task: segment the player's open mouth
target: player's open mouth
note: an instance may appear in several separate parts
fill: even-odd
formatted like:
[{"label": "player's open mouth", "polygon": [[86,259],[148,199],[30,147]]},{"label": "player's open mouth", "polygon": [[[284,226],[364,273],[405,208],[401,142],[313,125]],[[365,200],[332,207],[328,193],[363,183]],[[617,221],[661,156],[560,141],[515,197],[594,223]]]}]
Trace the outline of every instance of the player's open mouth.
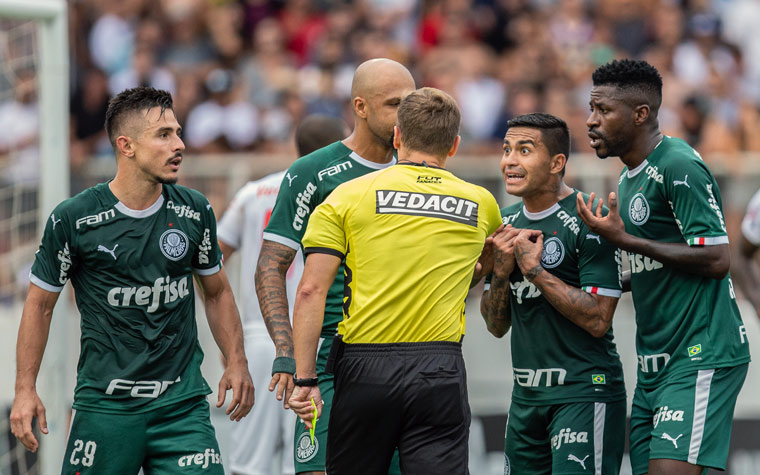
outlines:
[{"label": "player's open mouth", "polygon": [[590,139],[590,146],[595,149],[599,147],[602,143],[601,138],[600,138],[595,134],[588,132],[588,136]]},{"label": "player's open mouth", "polygon": [[521,174],[513,173],[506,173],[505,175],[506,179],[506,183],[507,185],[520,183],[525,180],[525,176]]},{"label": "player's open mouth", "polygon": [[169,167],[174,171],[178,171],[181,161],[182,161],[182,157],[181,156],[170,160],[168,163]]}]

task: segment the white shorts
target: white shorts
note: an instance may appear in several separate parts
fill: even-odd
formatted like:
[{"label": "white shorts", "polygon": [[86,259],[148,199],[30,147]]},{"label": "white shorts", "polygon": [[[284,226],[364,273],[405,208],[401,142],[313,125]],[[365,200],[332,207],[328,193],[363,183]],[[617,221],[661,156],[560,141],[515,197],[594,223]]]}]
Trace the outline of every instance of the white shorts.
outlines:
[{"label": "white shorts", "polygon": [[275,347],[265,330],[263,334],[246,336],[244,341],[246,354],[256,392],[255,403],[251,412],[239,422],[231,422],[232,426],[229,451],[230,469],[233,473],[241,475],[253,475],[294,474],[293,445],[295,421],[296,416],[292,411],[283,409],[283,402],[276,399],[276,393],[268,391],[271,375],[272,363],[275,356]]}]

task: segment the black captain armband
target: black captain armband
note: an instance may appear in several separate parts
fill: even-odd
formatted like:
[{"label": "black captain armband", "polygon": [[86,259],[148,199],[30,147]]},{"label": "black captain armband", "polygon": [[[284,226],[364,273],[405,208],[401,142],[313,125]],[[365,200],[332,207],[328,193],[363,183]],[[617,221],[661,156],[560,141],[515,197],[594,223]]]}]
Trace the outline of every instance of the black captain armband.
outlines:
[{"label": "black captain armband", "polygon": [[318,377],[308,378],[299,378],[295,374],[293,381],[295,386],[309,387],[318,386]]},{"label": "black captain armband", "polygon": [[295,373],[295,362],[294,358],[281,356],[275,358],[273,362],[272,369],[272,377],[276,373],[287,373],[291,375]]}]

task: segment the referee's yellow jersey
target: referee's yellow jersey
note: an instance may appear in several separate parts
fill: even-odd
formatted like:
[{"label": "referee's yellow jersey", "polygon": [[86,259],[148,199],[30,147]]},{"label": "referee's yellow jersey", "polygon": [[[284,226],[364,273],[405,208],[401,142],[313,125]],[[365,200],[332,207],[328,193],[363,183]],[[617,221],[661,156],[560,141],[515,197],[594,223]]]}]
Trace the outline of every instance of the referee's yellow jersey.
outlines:
[{"label": "referee's yellow jersey", "polygon": [[476,264],[486,239],[502,222],[496,199],[485,189],[460,179],[444,169],[411,165],[397,165],[387,169],[369,174],[342,184],[318,207],[309,221],[303,244],[306,253],[322,252],[345,258],[344,318],[337,328],[346,343],[382,343],[448,341],[459,341],[465,330],[465,300]]}]

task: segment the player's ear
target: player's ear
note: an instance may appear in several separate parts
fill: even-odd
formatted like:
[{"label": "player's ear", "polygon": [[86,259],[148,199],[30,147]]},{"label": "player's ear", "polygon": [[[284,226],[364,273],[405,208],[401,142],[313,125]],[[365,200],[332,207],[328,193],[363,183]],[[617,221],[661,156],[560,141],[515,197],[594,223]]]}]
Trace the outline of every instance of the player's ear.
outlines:
[{"label": "player's ear", "polygon": [[363,119],[366,119],[368,114],[368,105],[365,99],[359,96],[353,98],[353,102],[354,112],[357,116]]},{"label": "player's ear", "polygon": [[555,174],[561,174],[565,167],[567,161],[567,157],[564,153],[559,153],[551,157],[550,162],[550,173]]},{"label": "player's ear", "polygon": [[633,110],[633,115],[634,125],[638,126],[644,124],[648,119],[650,115],[651,111],[650,106],[646,104],[642,104],[637,106]]},{"label": "player's ear", "polygon": [[458,134],[455,140],[447,154],[447,157],[453,157],[457,152],[459,146],[461,142],[461,138]]},{"label": "player's ear", "polygon": [[135,153],[133,140],[129,137],[124,135],[120,135],[116,140],[116,147],[119,152],[119,154],[130,158],[134,156]]},{"label": "player's ear", "polygon": [[399,150],[401,143],[401,134],[400,129],[397,125],[395,126],[394,126],[393,147],[397,150]]}]

